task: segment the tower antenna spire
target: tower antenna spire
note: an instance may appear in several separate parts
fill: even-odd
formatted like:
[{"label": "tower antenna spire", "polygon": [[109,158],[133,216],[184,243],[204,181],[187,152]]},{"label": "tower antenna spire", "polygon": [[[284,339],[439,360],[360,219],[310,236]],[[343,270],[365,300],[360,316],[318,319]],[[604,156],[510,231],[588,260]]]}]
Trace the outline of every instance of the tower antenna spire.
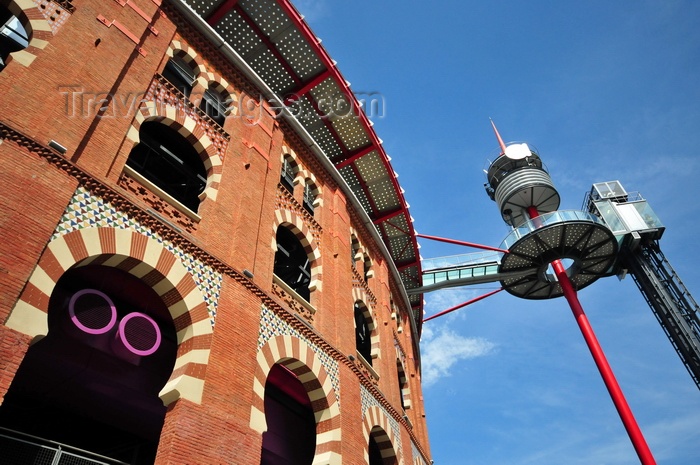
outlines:
[{"label": "tower antenna spire", "polygon": [[506,148],[506,146],[497,129],[495,124],[491,118],[489,118],[490,121],[498,142],[501,149],[501,155],[505,154]]}]

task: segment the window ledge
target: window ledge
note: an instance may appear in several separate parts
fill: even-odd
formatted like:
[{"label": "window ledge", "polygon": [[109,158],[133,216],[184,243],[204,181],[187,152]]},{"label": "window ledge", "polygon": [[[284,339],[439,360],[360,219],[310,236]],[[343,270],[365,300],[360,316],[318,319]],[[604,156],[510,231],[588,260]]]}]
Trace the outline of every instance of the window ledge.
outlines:
[{"label": "window ledge", "polygon": [[360,363],[367,371],[376,382],[380,379],[379,375],[372,366],[360,353],[356,351],[356,358]]},{"label": "window ledge", "polygon": [[127,165],[124,165],[123,172],[141,184],[162,200],[166,202],[193,221],[197,223],[201,222],[201,217],[157,186],[150,181],[135,170]]},{"label": "window ledge", "polygon": [[315,315],[316,311],[315,307],[314,307],[283,281],[277,275],[273,274],[273,283],[280,287],[283,291],[293,298],[300,305],[307,311],[308,311],[311,316]]}]

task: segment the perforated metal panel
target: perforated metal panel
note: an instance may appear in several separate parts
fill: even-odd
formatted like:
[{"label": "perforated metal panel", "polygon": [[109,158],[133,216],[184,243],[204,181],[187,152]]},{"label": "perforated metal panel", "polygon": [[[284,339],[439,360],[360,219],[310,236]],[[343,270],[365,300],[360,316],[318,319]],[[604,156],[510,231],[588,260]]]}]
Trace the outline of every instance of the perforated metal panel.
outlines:
[{"label": "perforated metal panel", "polygon": [[288,27],[291,23],[282,9],[275,1],[265,0],[240,0],[238,4],[244,12],[248,15],[267,37],[274,37],[279,31]]},{"label": "perforated metal panel", "polygon": [[366,132],[360,123],[357,116],[352,114],[333,121],[333,126],[335,130],[341,137],[345,144],[347,149],[352,151],[362,147],[366,146],[371,142]]},{"label": "perforated metal panel", "polygon": [[187,2],[194,11],[204,18],[208,17],[216,8],[227,0],[195,0],[193,1],[189,1]]},{"label": "perforated metal panel", "polygon": [[297,30],[291,27],[275,40],[278,49],[286,61],[291,65],[295,72],[302,82],[307,80],[321,73],[324,69],[322,62],[317,57],[309,45]]},{"label": "perforated metal panel", "polygon": [[214,28],[221,36],[238,54],[247,59],[251,57],[253,51],[261,47],[262,42],[254,32],[247,25],[241,16],[236,12],[231,10],[216,24]]},{"label": "perforated metal panel", "polygon": [[270,88],[277,94],[281,94],[283,90],[295,84],[295,80],[285,71],[282,65],[269,50],[265,49],[255,56],[249,63],[256,73],[262,77]]},{"label": "perforated metal panel", "polygon": [[318,105],[321,112],[321,116],[330,120],[336,119],[345,115],[352,111],[348,100],[341,90],[337,83],[333,79],[329,78],[324,80],[310,91],[310,95]]}]

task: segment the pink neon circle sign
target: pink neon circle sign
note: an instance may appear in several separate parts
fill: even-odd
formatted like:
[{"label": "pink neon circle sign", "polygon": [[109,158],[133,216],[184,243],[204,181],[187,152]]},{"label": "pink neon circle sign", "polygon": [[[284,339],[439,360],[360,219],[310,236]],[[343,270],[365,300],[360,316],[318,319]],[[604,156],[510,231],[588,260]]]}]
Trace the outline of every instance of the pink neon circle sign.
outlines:
[{"label": "pink neon circle sign", "polygon": [[[107,333],[114,328],[118,318],[116,306],[111,299],[104,293],[95,289],[84,289],[77,292],[71,297],[68,307],[70,319],[77,328],[90,335],[99,335]],[[156,352],[161,344],[162,336],[158,324],[149,316],[140,312],[131,312],[122,318],[117,329],[116,339],[130,352],[138,356],[147,356]],[[77,302],[81,297],[94,299],[88,305],[81,309]],[[96,298],[104,301],[99,303],[95,302]]]},{"label": "pink neon circle sign", "polygon": [[[73,323],[81,330],[89,334],[97,335],[106,333],[113,327],[117,319],[117,312],[114,304],[110,298],[105,294],[95,289],[84,289],[77,292],[71,297],[68,308],[70,317]],[[106,309],[109,314],[109,322],[101,327],[92,327],[85,325],[79,316],[76,312],[76,302],[80,297],[91,294],[98,296],[106,301],[107,307]],[[82,315],[85,320],[89,320],[95,326],[101,325],[106,318],[105,311],[105,307],[93,307],[90,312],[84,312]]]},{"label": "pink neon circle sign", "polygon": [[[119,323],[118,337],[127,349],[134,354],[141,356],[145,356],[153,354],[159,348],[161,341],[161,333],[157,323],[150,317],[144,313],[136,312],[132,312],[125,316]],[[152,344],[150,348],[138,348],[148,344]]]}]

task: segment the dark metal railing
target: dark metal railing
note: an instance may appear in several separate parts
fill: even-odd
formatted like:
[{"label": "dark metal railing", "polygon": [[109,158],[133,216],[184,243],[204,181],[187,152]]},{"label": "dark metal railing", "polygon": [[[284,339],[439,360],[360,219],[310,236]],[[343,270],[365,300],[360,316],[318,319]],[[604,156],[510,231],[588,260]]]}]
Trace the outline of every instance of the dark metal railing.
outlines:
[{"label": "dark metal railing", "polygon": [[0,427],[0,455],[2,463],[18,465],[128,465],[127,463],[96,454],[64,444],[40,438]]}]

